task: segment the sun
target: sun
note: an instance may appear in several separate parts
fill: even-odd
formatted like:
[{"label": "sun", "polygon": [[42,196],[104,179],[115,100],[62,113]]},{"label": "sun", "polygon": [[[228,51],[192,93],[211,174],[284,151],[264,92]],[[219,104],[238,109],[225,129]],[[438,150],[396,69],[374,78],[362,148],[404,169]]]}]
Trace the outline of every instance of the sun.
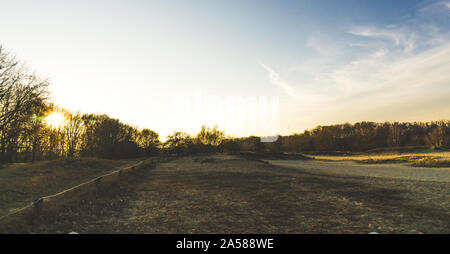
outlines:
[{"label": "sun", "polygon": [[45,117],[44,121],[49,127],[57,129],[63,126],[65,121],[65,116],[61,112],[55,111],[51,113],[46,117]]}]

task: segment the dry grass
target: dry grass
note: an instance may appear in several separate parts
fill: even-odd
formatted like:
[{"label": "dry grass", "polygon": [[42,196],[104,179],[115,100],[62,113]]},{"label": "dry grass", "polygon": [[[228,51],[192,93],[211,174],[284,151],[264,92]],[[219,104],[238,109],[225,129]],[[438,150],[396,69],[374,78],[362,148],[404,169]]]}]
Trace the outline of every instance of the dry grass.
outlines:
[{"label": "dry grass", "polygon": [[53,194],[113,170],[117,167],[131,163],[133,161],[113,160],[115,161],[93,158],[68,158],[49,161],[44,161],[32,163],[19,163],[3,165],[0,169],[0,216],[26,205],[32,201],[44,196]]},{"label": "dry grass", "polygon": [[420,153],[398,154],[364,154],[348,156],[314,156],[315,159],[323,160],[328,161],[353,161],[358,163],[371,164],[382,164],[403,163],[407,164],[411,166],[422,167],[450,167],[449,160],[450,162],[450,152],[434,152],[432,153]]},{"label": "dry grass", "polygon": [[388,163],[412,163],[423,160],[436,160],[440,158],[438,156],[434,156],[414,155],[407,155],[405,156],[395,156],[380,158],[373,158],[356,160],[356,162],[361,163],[371,164]]},{"label": "dry grass", "polygon": [[411,166],[420,167],[430,167],[441,168],[443,167],[450,168],[450,159],[442,159],[430,157],[426,157],[428,158],[422,158],[415,161],[411,164]]},{"label": "dry grass", "polygon": [[[386,178],[354,177],[342,175],[334,175],[306,170],[274,166],[267,163],[230,156],[211,157],[186,157],[159,164],[151,168],[141,168],[119,178],[108,180],[96,187],[90,186],[54,203],[36,214],[32,214],[27,217],[17,218],[7,232],[62,233],[73,231],[81,233],[365,233],[376,231],[382,233],[450,233],[449,206],[450,182],[418,181]],[[296,163],[313,163],[307,160]]]}]

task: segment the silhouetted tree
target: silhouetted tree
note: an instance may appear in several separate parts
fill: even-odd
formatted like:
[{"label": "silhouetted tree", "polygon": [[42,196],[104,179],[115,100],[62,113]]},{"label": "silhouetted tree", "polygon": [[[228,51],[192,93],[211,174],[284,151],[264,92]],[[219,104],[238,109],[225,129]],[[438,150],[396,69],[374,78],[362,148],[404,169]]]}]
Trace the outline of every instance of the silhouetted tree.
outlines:
[{"label": "silhouetted tree", "polygon": [[175,132],[172,134],[167,136],[167,138],[164,144],[164,148],[170,153],[179,155],[182,154],[191,154],[193,151],[193,145],[194,143],[192,137],[188,134],[184,132]]},{"label": "silhouetted tree", "polygon": [[23,140],[20,135],[24,133],[23,129],[28,125],[33,114],[36,108],[44,107],[48,95],[47,90],[48,82],[39,78],[35,75],[29,72],[28,69],[21,64],[13,57],[9,56],[0,45],[0,141],[1,161],[12,161],[16,157],[17,153],[22,151],[21,144],[17,143]]},{"label": "silhouetted tree", "polygon": [[149,156],[152,155],[157,155],[159,150],[160,144],[161,146],[159,139],[159,134],[149,129],[144,129],[138,133],[136,141],[139,146],[143,149],[145,155]]},{"label": "silhouetted tree", "polygon": [[66,114],[67,119],[64,128],[66,134],[67,142],[68,150],[67,148],[68,156],[72,157],[73,156],[78,152],[80,151],[82,143],[82,138],[81,138],[85,131],[85,126],[82,117],[80,113],[70,113]]}]

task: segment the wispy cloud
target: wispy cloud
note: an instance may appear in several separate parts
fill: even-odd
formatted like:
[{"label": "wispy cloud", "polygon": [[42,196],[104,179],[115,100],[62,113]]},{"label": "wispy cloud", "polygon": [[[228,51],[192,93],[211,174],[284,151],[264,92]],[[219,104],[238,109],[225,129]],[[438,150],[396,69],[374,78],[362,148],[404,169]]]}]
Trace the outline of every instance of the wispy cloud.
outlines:
[{"label": "wispy cloud", "polygon": [[450,1],[436,1],[438,2],[434,2],[427,5],[418,10],[417,13],[420,15],[426,15],[432,13],[439,13],[447,11],[447,13],[449,8],[450,10]]},{"label": "wispy cloud", "polygon": [[[384,104],[418,99],[422,96],[434,97],[429,93],[440,86],[450,94],[450,52],[449,33],[444,31],[438,24],[429,23],[435,18],[442,14],[428,13],[428,19],[422,18],[425,12],[449,6],[450,0],[431,3],[416,12],[421,18],[399,24],[392,24],[383,26],[363,25],[354,26],[343,31],[351,36],[346,37],[346,43],[332,40],[323,35],[312,35],[306,42],[306,46],[312,49],[316,54],[315,58],[306,59],[289,70],[289,82],[267,64],[259,63],[269,74],[270,82],[280,88],[290,97],[298,101],[307,102],[309,106],[329,106],[336,109],[340,107],[348,107],[349,103],[359,102],[368,107],[376,107]],[[355,51],[355,46],[361,48]]]},{"label": "wispy cloud", "polygon": [[414,32],[408,32],[399,30],[401,29],[391,28],[387,28],[365,27],[359,27],[351,29],[347,32],[350,34],[364,37],[373,38],[384,39],[390,40],[395,43],[396,46],[403,48],[405,52],[410,52],[415,49],[416,44],[415,39],[416,41],[416,36]]},{"label": "wispy cloud", "polygon": [[[336,85],[340,86],[344,83],[340,83],[338,78],[343,76],[349,78],[345,81],[363,87],[355,93],[351,92],[344,96],[360,96],[364,98],[372,96],[388,98],[403,98],[409,100],[420,97],[427,93],[427,89],[440,87],[450,93],[449,85],[450,79],[450,42],[438,47],[427,50],[413,56],[405,57],[387,61],[374,56],[368,58],[361,61],[359,66],[352,68],[345,66],[335,72],[337,77],[335,77]],[[373,69],[374,66],[378,66],[378,69]],[[383,103],[388,102],[384,99]],[[408,95],[406,97],[401,95]]]},{"label": "wispy cloud", "polygon": [[[260,64],[269,74],[270,82],[279,87],[293,99],[284,110],[289,119],[296,119],[298,125],[314,123],[318,124],[365,120],[384,121],[405,121],[436,120],[442,117],[449,117],[444,112],[450,112],[450,101],[444,99],[450,96],[450,33],[448,24],[442,24],[443,20],[447,20],[449,0],[431,4],[418,11],[417,17],[401,23],[381,26],[360,25],[342,29],[342,36],[340,40],[313,35],[306,41],[306,45],[314,56],[303,60],[281,73],[290,75],[282,77],[267,64]],[[308,104],[297,103],[306,100]],[[446,12],[442,13],[443,7]]]},{"label": "wispy cloud", "polygon": [[304,125],[315,123],[310,128],[317,124],[323,124],[340,122],[369,120],[374,121],[409,121],[438,120],[449,115],[444,112],[450,112],[450,101],[445,102],[445,97],[450,97],[450,42],[431,49],[412,55],[397,58],[389,56],[390,52],[374,52],[365,57],[361,57],[358,61],[350,62],[329,70],[330,74],[324,74],[321,82],[314,85],[319,86],[325,86],[332,92],[307,105],[303,105],[292,103],[284,110],[292,112],[287,114],[294,118],[300,116],[297,122]]},{"label": "wispy cloud", "polygon": [[321,98],[318,93],[297,85],[297,86],[293,85],[287,81],[280,77],[278,73],[268,66],[262,63],[259,63],[261,67],[263,67],[268,73],[270,82],[283,90],[283,92],[287,94],[291,98],[306,104],[310,103],[315,102]]},{"label": "wispy cloud", "polygon": [[298,97],[292,85],[280,78],[279,74],[266,65],[262,63],[259,64],[269,73],[270,82],[275,85],[282,89],[286,94],[294,98]]}]

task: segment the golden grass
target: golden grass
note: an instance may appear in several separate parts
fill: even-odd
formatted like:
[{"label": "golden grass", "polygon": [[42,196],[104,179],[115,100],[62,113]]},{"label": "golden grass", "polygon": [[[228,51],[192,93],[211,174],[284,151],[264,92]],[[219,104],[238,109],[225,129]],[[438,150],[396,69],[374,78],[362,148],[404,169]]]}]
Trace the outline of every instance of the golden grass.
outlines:
[{"label": "golden grass", "polygon": [[413,153],[400,155],[396,154],[387,154],[365,155],[341,156],[314,156],[315,159],[323,160],[328,161],[353,161],[358,163],[369,164],[379,164],[398,163],[402,163],[407,164],[411,166],[436,167],[450,167],[449,160],[450,162],[450,152],[438,152],[434,153]]},{"label": "golden grass", "polygon": [[439,167],[437,168],[446,167],[450,167],[450,161],[449,159],[445,159],[427,158],[421,158],[423,159],[419,159],[412,163],[411,166],[420,167]]},{"label": "golden grass", "polygon": [[385,163],[413,163],[422,160],[436,160],[440,158],[436,156],[412,155],[407,155],[405,156],[392,157],[382,158],[370,158],[366,159],[358,160],[355,162],[362,163],[372,164]]}]

